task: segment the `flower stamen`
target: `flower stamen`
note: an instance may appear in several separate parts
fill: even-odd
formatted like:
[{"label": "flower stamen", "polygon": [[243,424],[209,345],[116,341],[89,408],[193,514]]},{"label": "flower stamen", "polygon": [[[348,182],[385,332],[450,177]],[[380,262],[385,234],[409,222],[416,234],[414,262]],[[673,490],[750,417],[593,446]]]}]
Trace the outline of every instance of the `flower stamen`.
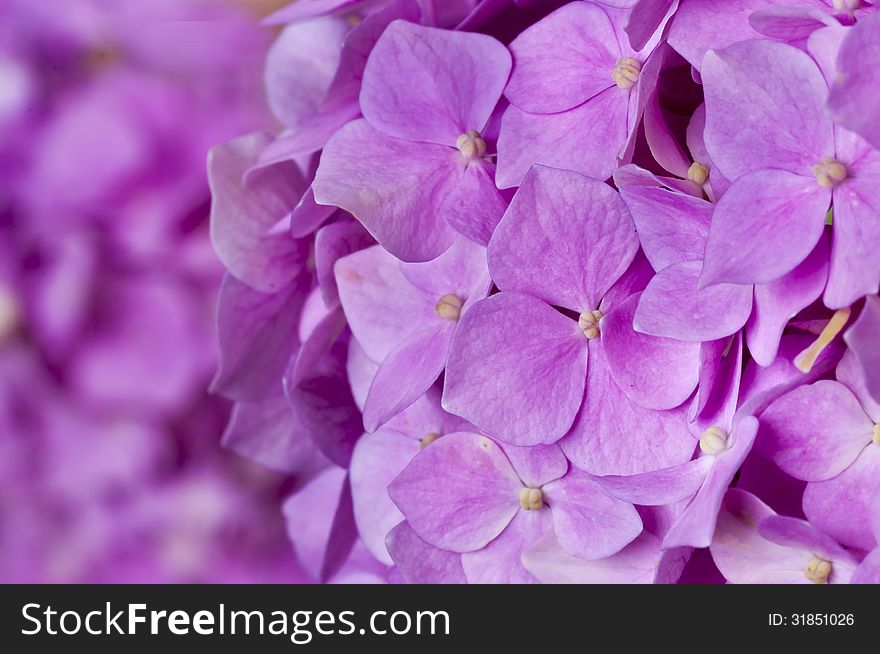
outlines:
[{"label": "flower stamen", "polygon": [[880,445],[880,424],[875,424],[873,428],[873,435],[872,442],[876,445]]},{"label": "flower stamen", "polygon": [[630,90],[638,81],[641,68],[640,62],[631,57],[623,57],[618,59],[615,66],[611,72],[611,76],[618,87],[624,90]]},{"label": "flower stamen", "polygon": [[804,575],[808,580],[816,584],[822,584],[826,583],[832,571],[832,565],[830,561],[818,558],[812,558],[805,568]]},{"label": "flower stamen", "polygon": [[848,177],[848,171],[844,165],[832,157],[823,157],[819,162],[812,167],[812,171],[819,185],[824,188],[831,189]]},{"label": "flower stamen", "polygon": [[460,317],[463,304],[463,300],[454,294],[445,294],[439,298],[434,308],[436,314],[441,318],[452,321],[458,321]]},{"label": "flower stamen", "polygon": [[475,130],[471,130],[458,136],[456,140],[456,146],[465,161],[471,161],[484,156],[487,148],[486,143],[479,132]]},{"label": "flower stamen", "polygon": [[578,325],[588,340],[592,340],[596,338],[600,335],[600,329],[599,324],[603,315],[602,311],[597,310],[590,311],[581,313],[578,320]]},{"label": "flower stamen", "polygon": [[706,454],[714,456],[720,454],[728,449],[728,442],[729,436],[725,431],[718,427],[713,426],[705,430],[702,434],[699,441],[700,449]]},{"label": "flower stamen", "polygon": [[519,495],[520,505],[523,510],[539,510],[544,507],[543,500],[543,495],[541,490],[537,488],[530,488],[526,487],[521,490]]},{"label": "flower stamen", "polygon": [[794,362],[796,367],[803,373],[808,373],[812,368],[819,356],[842,330],[846,324],[850,316],[851,311],[848,307],[836,311],[821,332],[817,339],[797,356]]},{"label": "flower stamen", "polygon": [[687,178],[694,183],[701,186],[705,183],[708,178],[709,172],[709,168],[705,165],[699,162],[692,163],[687,172]]},{"label": "flower stamen", "polygon": [[432,432],[425,435],[420,441],[419,445],[420,449],[423,449],[441,437],[441,434]]}]

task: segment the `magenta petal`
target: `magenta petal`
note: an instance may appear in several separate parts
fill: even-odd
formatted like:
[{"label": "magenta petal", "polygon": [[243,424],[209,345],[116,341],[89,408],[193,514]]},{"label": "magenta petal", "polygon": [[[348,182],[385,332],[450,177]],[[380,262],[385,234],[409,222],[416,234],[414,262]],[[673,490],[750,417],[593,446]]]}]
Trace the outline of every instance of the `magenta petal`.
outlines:
[{"label": "magenta petal", "polygon": [[329,17],[287,26],[276,39],[266,55],[265,78],[266,97],[274,115],[285,126],[294,127],[316,114],[338,66],[343,42],[352,26],[342,17]]},{"label": "magenta petal", "polygon": [[807,550],[816,555],[826,557],[830,559],[842,559],[852,563],[852,558],[849,553],[831,538],[817,529],[807,521],[779,515],[765,517],[758,525],[758,532],[764,538],[776,544],[788,547],[794,547]]},{"label": "magenta petal", "polygon": [[[880,258],[876,255],[880,246],[880,153],[872,149],[859,139],[860,143],[853,149],[859,158],[849,166],[851,178],[833,190],[833,240],[828,283],[824,296],[825,305],[834,309],[848,306],[863,296],[877,294],[880,284]],[[838,139],[838,155],[841,155],[841,142],[847,137],[840,135]]]},{"label": "magenta petal", "polygon": [[455,146],[457,136],[470,130],[481,131],[487,122],[507,82],[511,67],[511,58],[507,48],[494,38],[481,34],[442,30],[397,20],[390,24],[374,47],[365,68],[360,99],[363,114],[374,127],[388,135],[415,141]]},{"label": "magenta petal", "polygon": [[486,249],[466,239],[458,238],[449,249],[437,258],[428,262],[400,264],[400,271],[409,283],[430,297],[438,299],[447,294],[455,294],[465,302],[461,311],[466,312],[470,304],[486,296],[492,284],[487,265]]},{"label": "magenta petal", "polygon": [[804,513],[812,524],[845,546],[866,550],[873,548],[877,542],[871,527],[871,504],[880,476],[880,447],[870,444],[852,465],[839,475],[826,481],[808,483],[803,500]]},{"label": "magenta petal", "polygon": [[860,134],[873,144],[875,148],[880,148],[880,125],[875,117],[880,113],[880,97],[876,92],[880,67],[880,13],[861,18],[849,32],[839,52],[837,62],[839,77],[833,82],[829,100],[829,108],[836,122]]},{"label": "magenta petal", "polygon": [[638,240],[629,212],[617,193],[607,185],[574,172],[535,165],[527,174],[492,238],[489,249],[489,264],[493,279],[502,290],[526,293],[552,304],[580,312],[595,310],[605,293],[627,268],[638,250]]},{"label": "magenta petal", "polygon": [[310,186],[294,209],[290,212],[290,234],[295,238],[304,238],[315,232],[322,225],[337,211],[337,207],[326,205],[318,205],[315,201],[313,191]]},{"label": "magenta petal", "polygon": [[433,308],[438,299],[411,285],[402,272],[400,261],[379,246],[374,246],[339,259],[334,267],[340,300],[352,331],[367,355],[376,363],[380,363],[400,344],[429,325],[435,324],[439,327],[448,322],[439,317]]},{"label": "magenta petal", "polygon": [[283,287],[303,269],[307,258],[307,244],[293,239],[285,231],[274,229],[299,201],[299,197],[305,189],[305,182],[295,164],[286,162],[258,171],[244,180],[245,172],[269,140],[268,136],[262,133],[255,133],[213,148],[208,157],[208,175],[212,193],[211,238],[216,252],[228,270],[240,280],[262,292],[274,292]]},{"label": "magenta petal", "polygon": [[637,0],[633,5],[627,18],[626,31],[633,49],[638,51],[642,49],[661,26],[667,15],[672,13],[678,5],[678,0]]},{"label": "magenta petal", "polygon": [[383,361],[370,387],[363,410],[365,431],[372,432],[409,406],[428,390],[443,370],[446,364],[449,347],[454,331],[454,325],[450,323],[436,328],[430,328],[413,335],[393,349]]},{"label": "magenta petal", "polygon": [[647,410],[628,398],[611,377],[603,347],[599,343],[590,346],[590,361],[584,403],[570,431],[560,442],[562,449],[575,466],[589,473],[597,475],[629,475],[680,464],[690,459],[696,444],[686,428],[686,410],[682,407],[667,411]]},{"label": "magenta petal", "polygon": [[501,446],[516,472],[525,485],[531,488],[539,488],[545,484],[563,476],[568,471],[568,461],[557,444],[523,447],[502,443]]},{"label": "magenta petal", "polygon": [[749,21],[753,28],[759,33],[776,40],[794,42],[808,38],[813,32],[826,26],[839,24],[830,14],[815,7],[803,6],[771,6],[750,14]]},{"label": "magenta petal", "polygon": [[595,560],[585,560],[567,553],[559,543],[555,533],[551,530],[536,543],[522,554],[522,561],[525,568],[543,583],[554,584],[652,584],[661,554],[659,539],[645,531],[620,551],[606,558]]},{"label": "magenta petal", "polygon": [[880,401],[880,349],[876,345],[880,340],[880,297],[870,296],[866,298],[864,307],[858,318],[844,334],[844,339],[859,361],[864,375],[866,389],[875,401]]},{"label": "magenta petal", "polygon": [[450,246],[455,232],[447,225],[442,208],[458,167],[462,165],[461,157],[449,147],[401,140],[384,135],[364,120],[355,120],[339,130],[326,145],[312,186],[317,203],[335,205],[353,214],[387,250],[402,260],[421,261],[435,258]]},{"label": "magenta petal", "polygon": [[734,333],[746,323],[752,309],[753,291],[751,286],[739,284],[718,284],[700,289],[699,282],[703,265],[701,261],[686,261],[667,267],[655,276],[642,294],[634,318],[633,326],[638,331],[648,334],[695,342],[714,340]]},{"label": "magenta petal", "polygon": [[621,54],[612,24],[603,8],[599,4],[577,2],[567,4],[521,33],[510,45],[515,65],[504,95],[515,105],[525,111],[536,113],[554,113],[570,109],[586,101],[614,84],[610,74]]},{"label": "magenta petal", "polygon": [[462,584],[467,583],[461,563],[461,555],[434,547],[421,540],[407,522],[402,522],[390,531],[386,540],[387,550],[407,581],[414,584]]},{"label": "magenta petal", "polygon": [[868,554],[859,565],[853,575],[850,583],[857,584],[880,584],[880,546]]},{"label": "magenta petal", "polygon": [[[351,533],[342,529],[346,515],[351,510],[346,471],[332,465],[307,482],[285,501],[283,508],[289,536],[301,565],[318,581],[327,578],[322,573],[339,566],[352,545]],[[329,543],[334,531],[341,537],[338,543]],[[348,500],[348,511],[344,507],[346,496]]]},{"label": "magenta petal", "polygon": [[555,442],[569,429],[582,400],[587,366],[587,342],[576,323],[539,300],[526,295],[505,292],[494,295],[475,304],[461,319],[449,353],[443,398],[443,407],[503,441],[516,445],[530,445]]},{"label": "magenta petal", "polygon": [[456,169],[454,177],[439,210],[451,227],[468,239],[483,246],[487,245],[508,204],[506,200],[495,185],[495,165],[487,161],[476,161]]},{"label": "magenta petal", "polygon": [[329,462],[318,449],[310,434],[297,420],[285,396],[281,393],[279,388],[278,395],[256,403],[240,403],[235,405],[222,439],[224,447],[269,469],[290,474],[307,474],[326,466]]},{"label": "magenta petal", "polygon": [[716,529],[711,545],[712,558],[726,579],[732,583],[789,583],[804,584],[813,583],[805,578],[804,571],[812,556],[807,552],[778,545],[761,537],[757,528],[763,519],[776,515],[769,507],[752,494],[732,488],[727,493],[718,517]]},{"label": "magenta petal", "polygon": [[684,510],[664,538],[663,543],[664,548],[681,546],[708,547],[712,541],[720,508],[726,491],[731,482],[752,448],[758,428],[758,422],[754,417],[748,416],[741,419],[734,427],[730,437],[734,441],[729,450],[717,455],[715,463],[710,469],[705,482],[692,501]]},{"label": "magenta petal", "polygon": [[828,380],[821,380],[810,385],[797,388],[773,402],[762,415],[762,451],[770,457],[785,471],[797,478],[809,481],[819,481],[835,477],[851,465],[870,442],[873,434],[873,423],[868,417],[850,390],[840,383]]},{"label": "magenta petal", "polygon": [[469,584],[513,584],[536,583],[536,579],[523,565],[522,558],[524,552],[537,542],[552,529],[550,512],[545,509],[536,511],[525,511],[519,510],[505,530],[495,539],[485,547],[479,550],[462,554],[462,564]]},{"label": "magenta petal", "polygon": [[714,206],[703,200],[661,188],[638,185],[626,185],[621,188],[621,195],[631,213],[644,252],[654,268],[658,272],[675,263],[691,260],[702,260],[706,245]]},{"label": "magenta petal", "polygon": [[388,487],[389,495],[418,535],[428,543],[440,548],[463,552],[480,549],[501,533],[519,511],[519,491],[523,486],[501,449],[487,437],[471,433],[460,432],[444,436],[419,452],[416,456]]},{"label": "magenta petal", "polygon": [[[702,73],[706,102],[705,143],[713,162],[727,179],[734,180],[742,175],[761,169],[773,169],[801,175],[809,175],[812,167],[824,156],[834,156],[834,142],[831,123],[824,114],[828,88],[819,68],[805,52],[786,44],[764,40],[754,40],[735,44],[723,50],[711,50],[703,59]],[[772,210],[766,205],[763,212],[751,212],[761,217]],[[773,180],[763,179],[768,188],[775,185]]]},{"label": "magenta petal", "polygon": [[[687,178],[687,173],[691,163],[691,159],[681,146],[669,124],[666,116],[659,103],[659,94],[655,91],[647,101],[642,119],[642,123],[647,144],[656,162],[666,171],[681,178]],[[618,176],[615,172],[615,181]]]},{"label": "magenta petal", "polygon": [[337,307],[325,315],[311,332],[302,344],[290,366],[286,381],[292,388],[315,373],[322,359],[339,339],[345,329],[346,323],[345,314]]},{"label": "magenta petal", "polygon": [[634,475],[622,476],[611,475],[594,478],[606,491],[624,501],[645,506],[663,506],[688,499],[695,495],[704,482],[714,459],[706,455],[676,466]]},{"label": "magenta petal", "polygon": [[601,336],[611,374],[620,389],[640,405],[653,409],[670,409],[680,405],[692,394],[699,377],[700,344],[647,335],[633,330],[633,321],[641,294],[633,294],[601,320]]},{"label": "magenta petal", "polygon": [[[701,279],[702,286],[724,282],[746,284],[771,282],[792,270],[807,257],[815,247],[823,232],[825,215],[828,209],[830,192],[820,186],[815,179],[793,174],[780,170],[766,170],[744,175],[735,181],[719,201],[714,212],[705,254],[704,270]],[[773,220],[766,220],[766,216],[773,216]]]},{"label": "magenta petal", "polygon": [[388,496],[387,487],[419,451],[419,441],[394,431],[386,429],[362,436],[356,445],[353,452],[349,471],[352,491],[354,514],[360,536],[368,550],[378,559],[388,565],[393,561],[386,549],[386,537],[394,526],[403,520],[403,516]]},{"label": "magenta petal", "polygon": [[498,143],[498,156],[496,181],[499,188],[508,188],[520,185],[530,167],[537,164],[576,171],[600,181],[609,178],[617,164],[617,153],[627,139],[626,117],[628,110],[628,99],[624,91],[614,86],[573,109],[557,114],[533,114],[524,112],[512,105],[505,111]]},{"label": "magenta petal", "polygon": [[782,334],[789,320],[802,310],[810,305],[822,294],[828,276],[828,242],[826,238],[821,238],[817,246],[809,256],[793,270],[782,277],[772,282],[755,286],[754,309],[746,327],[746,334],[749,351],[757,363],[767,367],[775,359]]},{"label": "magenta petal", "polygon": [[547,484],[541,489],[552,513],[554,529],[561,545],[569,554],[586,559],[598,559],[617,553],[642,532],[642,523],[638,513],[632,505],[609,495],[601,486],[588,475],[573,468],[563,477]]},{"label": "magenta petal", "polygon": [[273,294],[260,293],[227,274],[221,286],[217,310],[217,327],[221,353],[219,369],[211,385],[212,390],[232,399],[243,401],[259,400],[276,394],[291,356],[297,349],[299,342],[297,329],[306,293],[308,280],[304,275],[281,291]]},{"label": "magenta petal", "polygon": [[344,220],[326,226],[320,229],[316,235],[314,245],[315,270],[324,303],[329,307],[337,305],[339,301],[338,291],[334,274],[334,266],[337,260],[354,252],[359,251],[373,244],[373,240],[360,224],[352,220]]}]

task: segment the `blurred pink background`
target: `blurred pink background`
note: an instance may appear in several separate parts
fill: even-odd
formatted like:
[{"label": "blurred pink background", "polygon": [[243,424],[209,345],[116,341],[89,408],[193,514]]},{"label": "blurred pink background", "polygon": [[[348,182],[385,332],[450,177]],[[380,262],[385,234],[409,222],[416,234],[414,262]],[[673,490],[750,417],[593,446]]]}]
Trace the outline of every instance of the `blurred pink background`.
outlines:
[{"label": "blurred pink background", "polygon": [[205,0],[0,0],[0,582],[288,582],[304,580],[285,534],[280,505],[290,483],[219,449],[229,406],[206,392],[217,358],[212,309],[222,270],[211,249],[206,225],[210,206],[204,163],[208,147],[261,126],[271,127],[261,88],[261,60],[273,33],[257,22],[279,3]]}]

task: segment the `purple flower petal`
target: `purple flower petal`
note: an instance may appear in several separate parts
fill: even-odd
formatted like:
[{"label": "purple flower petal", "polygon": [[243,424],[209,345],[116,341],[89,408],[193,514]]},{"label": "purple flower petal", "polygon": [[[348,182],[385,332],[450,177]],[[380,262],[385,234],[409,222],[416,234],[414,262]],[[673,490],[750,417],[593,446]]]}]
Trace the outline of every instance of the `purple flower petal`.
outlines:
[{"label": "purple flower petal", "polygon": [[580,469],[595,475],[629,475],[671,466],[688,461],[696,445],[685,424],[686,410],[682,407],[667,411],[654,411],[646,409],[629,399],[617,385],[611,376],[602,345],[590,346],[590,361],[584,403],[570,431],[559,443],[567,457]]},{"label": "purple flower petal", "polygon": [[445,409],[468,420],[481,429],[505,442],[517,445],[531,445],[555,442],[568,430],[581,403],[587,368],[587,341],[576,323],[539,300],[526,295],[505,292],[490,297],[475,304],[461,319],[449,353],[443,399]]},{"label": "purple flower petal", "polygon": [[821,380],[813,384],[795,389],[774,402],[762,415],[762,450],[768,455],[785,471],[797,478],[809,481],[820,481],[837,476],[852,464],[870,442],[873,435],[873,422],[867,416],[855,397],[843,384],[828,380]]},{"label": "purple flower petal", "polygon": [[634,294],[601,319],[601,338],[612,377],[623,392],[630,398],[646,408],[655,409],[670,409],[681,405],[693,392],[699,377],[700,344],[647,335],[633,330],[633,321],[641,294]]},{"label": "purple flower petal", "polygon": [[645,506],[662,506],[689,499],[694,496],[703,484],[714,461],[713,457],[703,456],[691,461],[671,467],[639,474],[624,476],[611,475],[594,478],[606,491],[624,501]]},{"label": "purple flower petal", "polygon": [[821,239],[811,254],[800,264],[790,272],[775,281],[755,286],[754,309],[746,327],[746,334],[749,351],[754,359],[761,365],[766,366],[771,364],[776,356],[782,334],[790,319],[814,302],[823,292],[827,278],[829,246],[826,237]]},{"label": "purple flower petal", "polygon": [[837,65],[840,76],[833,84],[829,100],[829,108],[836,122],[862,135],[876,147],[880,149],[880,126],[875,118],[880,112],[880,97],[876,92],[880,66],[880,16],[876,14],[862,17],[850,31],[842,46],[837,59]]},{"label": "purple flower petal", "polygon": [[[709,51],[703,62],[702,73],[706,99],[706,116],[705,141],[713,162],[728,179],[734,180],[741,175],[761,169],[775,169],[801,175],[810,175],[811,168],[824,156],[834,156],[834,143],[831,122],[824,116],[827,86],[819,69],[806,53],[788,45],[767,40],[754,40],[735,44],[723,50]],[[775,180],[763,179],[767,187],[776,187]]]},{"label": "purple flower petal", "polygon": [[525,568],[543,583],[554,584],[595,584],[652,583],[661,554],[659,539],[645,531],[620,551],[608,557],[589,561],[569,554],[561,546],[555,534],[552,530],[522,554],[522,561]]},{"label": "purple flower petal", "polygon": [[502,290],[526,293],[552,304],[581,312],[597,309],[601,298],[632,262],[638,247],[638,241],[629,212],[617,193],[607,185],[574,172],[535,166],[527,174],[492,238],[489,249],[489,264],[493,279]]},{"label": "purple flower petal", "polygon": [[554,529],[561,545],[571,555],[586,559],[600,559],[618,552],[642,532],[642,523],[638,513],[632,505],[609,495],[601,486],[588,475],[578,470],[572,469],[563,477],[547,484],[541,489],[551,510]]},{"label": "purple flower petal", "polygon": [[714,340],[734,333],[745,324],[752,310],[753,290],[751,286],[740,284],[718,284],[700,289],[699,284],[703,267],[702,261],[684,261],[665,268],[654,277],[643,292],[634,316],[633,326],[638,331],[647,334],[695,342]]},{"label": "purple flower petal", "polygon": [[511,55],[500,42],[486,35],[436,29],[398,20],[390,24],[374,47],[365,68],[360,99],[363,114],[374,127],[387,135],[414,141],[454,146],[459,135],[472,130],[481,131],[486,124],[507,82],[511,67]]},{"label": "purple flower petal", "polygon": [[389,495],[418,535],[429,544],[454,551],[466,552],[480,549],[499,535],[519,511],[519,492],[523,485],[500,448],[488,438],[472,433],[461,432],[444,436],[420,452],[388,487]]},{"label": "purple flower petal", "polygon": [[292,239],[286,231],[275,229],[297,203],[306,183],[295,164],[287,162],[261,170],[244,180],[245,172],[270,138],[262,133],[255,133],[213,148],[208,157],[208,175],[212,192],[211,237],[216,252],[229,271],[239,279],[257,290],[269,293],[280,290],[305,267],[308,249],[306,243]]},{"label": "purple flower petal", "polygon": [[523,447],[502,443],[500,445],[523,483],[530,488],[539,488],[544,485],[563,476],[568,470],[568,461],[557,444]]},{"label": "purple flower petal", "polygon": [[871,501],[880,478],[880,447],[871,443],[847,470],[827,481],[809,483],[804,493],[803,504],[804,511],[809,521],[818,528],[845,546],[866,550],[875,547],[876,541],[871,526]]},{"label": "purple flower petal", "polygon": [[467,582],[461,563],[461,555],[429,545],[419,538],[407,522],[401,522],[389,532],[386,542],[387,550],[407,581],[414,584],[463,584]]},{"label": "purple flower petal", "polygon": [[522,564],[523,553],[552,529],[550,512],[546,510],[530,511],[522,511],[518,510],[512,521],[502,533],[485,547],[479,550],[462,554],[462,564],[469,584],[512,584],[537,583],[536,579]]},{"label": "purple flower petal", "polygon": [[505,112],[499,137],[496,182],[499,188],[519,186],[531,166],[537,164],[575,171],[600,180],[610,177],[618,161],[617,152],[625,143],[627,136],[626,118],[628,110],[628,98],[622,90],[614,86],[569,111],[553,114],[529,114],[512,105]]},{"label": "purple flower petal", "polygon": [[297,327],[305,298],[308,281],[303,275],[278,293],[268,294],[258,292],[227,274],[221,286],[217,312],[217,325],[221,354],[219,369],[211,385],[213,391],[239,401],[256,401],[276,394],[290,357],[299,345]]},{"label": "purple flower petal", "polygon": [[548,114],[572,109],[614,85],[610,75],[621,55],[613,27],[607,13],[598,3],[577,2],[565,5],[521,33],[510,45],[515,65],[504,95],[516,106],[523,111]]},{"label": "purple flower petal", "polygon": [[373,240],[360,224],[352,220],[344,220],[323,227],[317,232],[314,245],[315,257],[315,270],[324,303],[329,307],[339,304],[339,298],[334,271],[336,261],[352,253],[366,248],[373,244]]},{"label": "purple flower petal", "polygon": [[865,304],[859,317],[844,334],[844,339],[861,364],[867,390],[875,401],[880,401],[880,348],[875,347],[880,337],[880,297],[870,296],[865,299]]},{"label": "purple flower petal", "polygon": [[386,538],[393,527],[403,520],[403,516],[388,496],[388,486],[419,451],[419,441],[389,429],[383,429],[371,434],[366,434],[357,442],[352,455],[350,471],[354,515],[360,536],[368,550],[378,559],[387,564],[392,564],[392,558],[386,549]]},{"label": "purple flower petal", "polygon": [[691,260],[702,260],[708,236],[713,209],[713,205],[703,200],[660,188],[637,185],[626,185],[621,188],[621,195],[630,211],[644,252],[654,268],[658,272],[673,264]]},{"label": "purple flower petal", "polygon": [[[705,253],[705,262],[700,282],[702,287],[723,282],[745,284],[772,282],[792,270],[807,257],[817,244],[824,230],[824,217],[829,206],[830,192],[818,184],[815,179],[779,170],[764,170],[742,176],[734,182],[719,201],[714,212]],[[773,216],[773,220],[766,220],[765,216]],[[754,207],[761,207],[761,211],[755,211]]]},{"label": "purple flower petal", "polygon": [[444,220],[443,205],[449,202],[447,195],[451,193],[457,169],[465,164],[452,148],[428,143],[415,143],[387,136],[375,129],[366,120],[355,120],[339,130],[326,145],[312,186],[317,203],[335,205],[348,211],[358,219],[380,244],[401,260],[422,261],[435,258],[451,245],[455,233]]}]

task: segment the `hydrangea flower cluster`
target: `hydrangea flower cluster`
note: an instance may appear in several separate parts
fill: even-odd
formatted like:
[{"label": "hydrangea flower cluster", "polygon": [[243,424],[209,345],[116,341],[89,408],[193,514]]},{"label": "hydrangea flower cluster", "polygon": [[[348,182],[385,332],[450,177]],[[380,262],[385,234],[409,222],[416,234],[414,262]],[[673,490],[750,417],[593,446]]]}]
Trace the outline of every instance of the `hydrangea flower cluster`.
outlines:
[{"label": "hydrangea flower cluster", "polygon": [[880,582],[880,122],[880,16],[866,0],[384,0],[298,0],[266,20],[283,27],[265,62],[265,89],[281,130],[234,139],[210,152],[213,243],[228,271],[221,289],[217,323],[223,358],[213,388],[237,403],[223,440],[235,451],[300,480],[284,509],[299,559],[316,579],[429,583],[744,583]]},{"label": "hydrangea flower cluster", "polygon": [[216,440],[228,416],[228,403],[205,392],[218,359],[213,344],[212,296],[223,273],[211,251],[208,229],[209,191],[204,176],[204,154],[211,145],[248,129],[266,114],[255,80],[269,39],[249,16],[229,5],[172,0],[66,0],[59,2],[0,0],[0,485],[0,582],[172,582],[295,581],[305,579],[291,552],[278,511],[284,481],[218,450]]}]

